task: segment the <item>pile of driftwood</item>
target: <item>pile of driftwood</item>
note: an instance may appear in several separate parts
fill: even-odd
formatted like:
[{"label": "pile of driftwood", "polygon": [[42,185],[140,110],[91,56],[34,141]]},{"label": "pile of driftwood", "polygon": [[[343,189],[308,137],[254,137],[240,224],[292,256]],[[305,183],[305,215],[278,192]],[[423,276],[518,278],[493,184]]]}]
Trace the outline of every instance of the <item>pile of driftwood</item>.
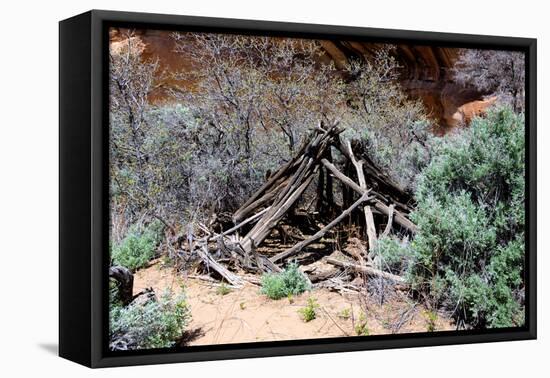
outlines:
[{"label": "pile of driftwood", "polygon": [[[212,227],[200,224],[201,236],[191,233],[178,240],[177,248],[181,256],[197,258],[208,272],[213,272],[232,286],[241,287],[246,279],[239,271],[256,273],[279,272],[287,261],[297,258],[309,248],[313,248],[340,224],[345,223],[355,225],[363,237],[359,238],[358,249],[342,248],[353,261],[338,259],[325,255],[323,261],[339,269],[383,278],[400,284],[404,283],[403,278],[377,268],[373,262],[373,254],[379,237],[398,231],[402,234],[414,234],[417,226],[407,218],[413,205],[411,196],[396,185],[364,154],[356,155],[352,143],[343,141],[340,137],[342,130],[336,123],[326,128],[321,124],[312,131],[309,139],[303,142],[292,160],[280,167],[232,216],[234,226],[215,233]],[[313,272],[309,275],[312,282],[324,282],[337,272],[333,271],[325,274],[317,274]],[[302,198],[307,190],[315,181],[317,186],[315,196],[307,201]],[[338,162],[333,161],[333,149],[340,152]],[[309,203],[299,209],[297,205],[300,199]],[[337,204],[335,194],[341,197]]]}]

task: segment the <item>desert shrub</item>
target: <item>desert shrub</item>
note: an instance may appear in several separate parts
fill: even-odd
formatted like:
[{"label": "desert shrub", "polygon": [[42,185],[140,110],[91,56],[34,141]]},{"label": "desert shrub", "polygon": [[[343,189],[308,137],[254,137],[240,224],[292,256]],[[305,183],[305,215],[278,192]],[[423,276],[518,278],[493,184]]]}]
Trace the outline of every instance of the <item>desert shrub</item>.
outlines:
[{"label": "desert shrub", "polygon": [[264,294],[270,298],[275,300],[294,295],[298,295],[311,288],[311,286],[307,279],[299,269],[297,263],[290,263],[282,272],[273,274],[267,274],[262,277],[261,284],[261,293]]},{"label": "desert shrub", "polygon": [[128,233],[121,243],[111,248],[111,257],[116,265],[121,265],[131,270],[135,270],[144,266],[151,259],[155,256],[156,249],[162,237],[163,225],[160,221],[154,221],[146,227],[135,225],[130,228]]},{"label": "desert shrub", "polygon": [[135,349],[165,348],[173,346],[175,342],[183,333],[190,320],[190,309],[184,293],[174,296],[172,292],[166,291],[158,301],[150,300],[143,304],[133,302],[124,308],[116,305],[110,307],[110,334],[111,340],[124,339],[126,344]]},{"label": "desert shrub", "polygon": [[308,322],[313,320],[317,317],[316,311],[319,307],[318,303],[317,302],[314,298],[308,298],[307,305],[304,307],[298,310],[298,311],[302,318],[304,322]]},{"label": "desert shrub", "polygon": [[434,152],[434,159],[420,175],[416,192],[418,207],[411,216],[419,227],[419,231],[412,243],[413,261],[409,269],[408,276],[414,287],[421,292],[428,293],[433,305],[442,303],[460,320],[474,327],[505,327],[523,324],[523,305],[520,300],[523,284],[524,250],[524,194],[525,190],[524,151],[524,121],[522,116],[514,114],[510,109],[503,108],[488,112],[487,118],[475,118],[469,128],[441,140]]},{"label": "desert shrub", "polygon": [[395,236],[387,236],[379,239],[374,250],[375,261],[378,261],[379,269],[388,270],[394,273],[398,274],[406,270],[410,261],[411,252],[409,244],[407,240],[400,240]]}]

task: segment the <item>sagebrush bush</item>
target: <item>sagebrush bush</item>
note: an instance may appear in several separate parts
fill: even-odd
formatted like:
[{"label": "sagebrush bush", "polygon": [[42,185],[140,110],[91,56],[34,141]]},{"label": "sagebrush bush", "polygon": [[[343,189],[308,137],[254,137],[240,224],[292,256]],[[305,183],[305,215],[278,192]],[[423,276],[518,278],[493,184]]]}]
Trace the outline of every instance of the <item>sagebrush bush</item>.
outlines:
[{"label": "sagebrush bush", "polygon": [[402,241],[393,236],[387,236],[379,239],[374,250],[375,261],[378,261],[378,269],[388,270],[394,273],[398,274],[406,270],[410,261],[411,252],[410,247],[407,241]]},{"label": "sagebrush bush", "polygon": [[162,222],[156,221],[150,224],[146,227],[134,226],[130,227],[128,233],[121,243],[111,247],[111,258],[116,265],[121,265],[131,270],[135,270],[145,265],[148,261],[154,257],[157,247],[161,240],[163,229]]},{"label": "sagebrush bush", "polygon": [[444,138],[434,150],[433,160],[419,177],[416,193],[418,205],[411,218],[420,228],[412,244],[414,259],[408,273],[409,280],[418,291],[429,293],[433,305],[442,304],[455,313],[457,319],[475,327],[504,327],[521,325],[524,321],[522,297],[523,284],[525,215],[524,210],[525,175],[524,160],[524,119],[507,108],[489,111],[486,117],[474,119],[469,127],[455,135]]},{"label": "sagebrush bush", "polygon": [[185,295],[181,294],[174,296],[172,292],[166,291],[158,301],[150,300],[143,304],[134,302],[123,308],[115,302],[111,304],[110,313],[110,338],[112,343],[122,339],[126,348],[135,349],[168,348],[173,346],[177,339],[181,337],[191,318],[190,308]]},{"label": "sagebrush bush", "polygon": [[261,293],[272,299],[279,299],[290,296],[300,294],[312,288],[309,282],[302,272],[298,269],[298,264],[294,263],[290,263],[282,272],[273,274],[267,274],[262,277],[261,284]]}]

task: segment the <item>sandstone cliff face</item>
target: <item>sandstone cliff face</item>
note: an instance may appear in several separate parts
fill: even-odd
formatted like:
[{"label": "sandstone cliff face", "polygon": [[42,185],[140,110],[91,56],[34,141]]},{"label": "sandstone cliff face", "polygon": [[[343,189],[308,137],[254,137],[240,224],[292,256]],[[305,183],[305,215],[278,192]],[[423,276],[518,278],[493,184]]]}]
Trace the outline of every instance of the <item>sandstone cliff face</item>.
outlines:
[{"label": "sandstone cliff face", "polygon": [[[494,98],[484,99],[483,94],[474,89],[461,87],[452,80],[451,69],[459,55],[459,49],[428,46],[416,46],[399,44],[393,53],[401,68],[399,83],[411,98],[420,99],[424,104],[430,116],[440,127],[435,131],[442,134],[458,125],[469,122],[472,117],[485,111],[487,107],[494,103]],[[144,59],[158,60],[161,71],[173,72],[192,68],[197,63],[183,58],[174,52],[175,44],[168,31],[146,29],[134,31],[133,36],[138,42]],[[349,41],[320,41],[326,53],[321,59],[325,61],[333,61],[336,67],[343,67],[350,58],[368,59],[383,45],[376,43]],[[151,95],[151,101],[159,103],[167,100],[165,89],[174,86],[185,87],[192,86],[192,84],[179,81],[167,75],[158,84],[158,89]],[[112,29],[110,33],[112,51],[116,51],[127,33],[123,30]]]}]

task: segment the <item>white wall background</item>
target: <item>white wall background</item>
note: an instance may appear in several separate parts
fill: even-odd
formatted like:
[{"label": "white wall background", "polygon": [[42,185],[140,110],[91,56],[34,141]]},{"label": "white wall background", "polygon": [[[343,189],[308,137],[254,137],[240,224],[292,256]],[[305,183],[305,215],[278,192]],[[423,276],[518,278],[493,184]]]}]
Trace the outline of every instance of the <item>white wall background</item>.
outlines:
[{"label": "white wall background", "polygon": [[373,27],[534,37],[538,38],[538,59],[539,214],[549,214],[550,208],[544,197],[548,192],[550,178],[548,174],[550,131],[546,126],[547,92],[550,88],[547,71],[550,31],[545,1],[499,1],[489,2],[465,0],[451,2],[410,0],[352,1],[317,1],[279,0],[275,1],[205,0],[186,1],[140,0],[88,0],[65,2],[6,0],[1,4],[0,39],[0,254],[0,375],[6,377],[51,375],[73,377],[90,376],[179,377],[330,377],[433,377],[494,376],[498,377],[543,376],[550,371],[549,355],[548,298],[550,264],[546,254],[549,245],[547,232],[550,222],[539,215],[539,339],[535,341],[347,353],[125,368],[93,371],[56,357],[57,332],[58,162],[58,21],[93,8],[104,9],[331,24]]}]

